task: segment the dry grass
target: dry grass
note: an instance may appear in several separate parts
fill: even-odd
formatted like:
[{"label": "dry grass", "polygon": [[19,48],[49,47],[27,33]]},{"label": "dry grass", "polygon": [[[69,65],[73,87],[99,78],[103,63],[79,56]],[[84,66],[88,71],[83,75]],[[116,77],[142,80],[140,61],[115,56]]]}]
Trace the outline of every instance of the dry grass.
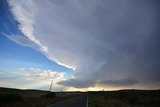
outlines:
[{"label": "dry grass", "polygon": [[[120,91],[106,91],[92,92],[88,92],[89,104],[89,107],[159,107],[160,103],[160,90],[145,91],[143,90],[122,90]],[[74,92],[64,92],[50,93],[48,91],[32,90],[21,90],[4,88],[0,88],[0,96],[1,94],[14,93],[13,95],[17,95],[23,98],[23,100],[14,101],[8,102],[0,102],[0,107],[45,107],[48,105],[52,104],[68,99],[79,96],[86,93]],[[48,98],[44,97],[47,95],[47,97],[49,93],[49,96]],[[8,97],[7,95],[6,99]]]},{"label": "dry grass", "polygon": [[82,93],[66,92],[60,93],[62,92],[51,93],[54,95],[55,93],[55,96],[51,96],[46,98],[45,96],[49,94],[52,94],[47,91],[31,90],[24,90],[12,89],[4,88],[0,88],[0,94],[7,94],[8,96],[8,92],[10,94],[16,94],[20,95],[23,99],[24,100],[16,101],[11,101],[11,102],[7,100],[7,101],[0,102],[0,107],[46,107],[48,105],[56,103],[70,98],[76,97],[81,95]]},{"label": "dry grass", "polygon": [[104,91],[100,92],[89,92],[89,107],[159,107],[160,103],[160,90],[149,91],[139,90],[124,90],[120,91],[114,91],[102,92]]}]

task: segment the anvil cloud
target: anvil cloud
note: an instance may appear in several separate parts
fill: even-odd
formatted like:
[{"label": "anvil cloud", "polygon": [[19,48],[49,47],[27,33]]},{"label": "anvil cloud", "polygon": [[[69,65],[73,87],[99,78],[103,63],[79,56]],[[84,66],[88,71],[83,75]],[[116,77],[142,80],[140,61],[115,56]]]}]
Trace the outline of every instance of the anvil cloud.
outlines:
[{"label": "anvil cloud", "polygon": [[[69,87],[81,88],[94,87],[97,85],[110,86],[110,85],[115,87],[136,85],[136,87],[142,85],[146,88],[160,88],[160,43],[160,20],[159,22],[160,16],[159,8],[160,2],[157,0],[141,0],[137,1],[133,0],[44,0],[9,0],[8,3],[10,7],[10,10],[15,19],[19,24],[19,28],[24,35],[30,42],[26,43],[34,43],[40,47],[39,51],[43,53],[51,60],[63,66],[75,69],[72,75],[72,78],[58,82],[57,84]],[[23,42],[17,41],[16,37],[11,39],[23,45]]]}]

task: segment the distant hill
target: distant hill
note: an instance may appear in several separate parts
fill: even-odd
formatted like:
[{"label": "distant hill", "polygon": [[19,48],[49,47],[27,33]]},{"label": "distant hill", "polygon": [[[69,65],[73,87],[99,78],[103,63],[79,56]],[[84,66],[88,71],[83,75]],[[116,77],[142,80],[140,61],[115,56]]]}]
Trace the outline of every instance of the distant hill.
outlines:
[{"label": "distant hill", "polygon": [[24,99],[31,98],[39,98],[43,95],[47,94],[49,92],[47,91],[37,90],[27,89],[25,90],[12,88],[8,88],[0,87],[0,94],[9,93],[16,93],[21,95]]}]

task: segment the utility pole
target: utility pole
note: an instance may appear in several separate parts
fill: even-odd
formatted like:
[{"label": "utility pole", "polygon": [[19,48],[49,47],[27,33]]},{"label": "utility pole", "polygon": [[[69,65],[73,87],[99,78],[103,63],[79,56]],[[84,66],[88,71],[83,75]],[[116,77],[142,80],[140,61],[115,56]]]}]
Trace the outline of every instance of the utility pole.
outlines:
[{"label": "utility pole", "polygon": [[53,80],[51,81],[50,90],[49,89],[50,93],[52,89]]}]

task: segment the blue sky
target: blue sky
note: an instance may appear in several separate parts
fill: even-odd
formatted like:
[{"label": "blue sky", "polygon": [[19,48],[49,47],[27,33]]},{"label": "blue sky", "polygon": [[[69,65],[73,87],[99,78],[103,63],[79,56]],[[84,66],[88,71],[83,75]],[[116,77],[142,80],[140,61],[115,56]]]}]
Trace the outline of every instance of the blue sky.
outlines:
[{"label": "blue sky", "polygon": [[17,68],[24,67],[29,67],[45,69],[49,69],[59,71],[72,72],[72,69],[69,69],[65,67],[59,65],[54,62],[51,61],[42,54],[36,50],[33,49],[28,47],[22,46],[12,41],[5,36],[7,35],[14,34],[10,36],[18,35],[23,36],[22,32],[18,29],[18,25],[17,21],[14,20],[12,15],[11,14],[9,10],[8,4],[4,1],[2,1],[1,6],[1,12],[0,12],[2,19],[1,17],[0,24],[3,26],[0,26],[0,30],[1,34],[0,38],[0,44],[1,52],[0,50],[1,63],[4,63],[4,65],[2,64],[0,65],[5,67],[1,67],[5,69],[8,68],[12,70]]},{"label": "blue sky", "polygon": [[0,42],[1,44],[0,46],[1,50],[0,54],[1,62],[1,69],[10,69],[10,71],[14,70],[18,68],[36,68],[45,69],[49,69],[61,72],[62,71],[64,71],[68,73],[72,72],[72,69],[69,69],[65,67],[59,65],[51,61],[42,54],[39,52],[33,49],[19,45],[16,43],[10,40],[5,36],[1,36]]},{"label": "blue sky", "polygon": [[0,23],[0,45],[0,71],[2,72],[9,73],[13,74],[12,73],[16,72],[17,69],[24,68],[38,68],[44,70],[50,70],[60,72],[65,72],[66,76],[65,74],[66,77],[70,77],[70,76],[73,71],[73,70],[60,65],[50,60],[43,54],[37,50],[36,49],[21,45],[9,39],[8,36],[13,36],[15,35],[24,36],[22,32],[18,29],[18,24],[16,20],[15,21],[9,9],[8,3],[4,0],[2,0],[0,4],[0,18],[1,16]]},{"label": "blue sky", "polygon": [[55,1],[18,0],[0,0],[0,74],[0,86],[5,87],[42,89],[47,90],[51,80],[55,81],[53,87],[54,91],[65,90],[80,90],[84,91],[89,90],[97,90],[106,89],[110,90],[121,89],[156,89],[160,88],[160,71],[159,63],[160,57],[160,36],[160,27],[159,20],[160,16],[159,9],[160,2],[157,0],[153,1],[151,0],[142,0],[138,1],[130,0],[118,0],[114,2],[111,0],[93,0],[92,2],[89,0],[71,0],[65,1],[61,0]]}]

